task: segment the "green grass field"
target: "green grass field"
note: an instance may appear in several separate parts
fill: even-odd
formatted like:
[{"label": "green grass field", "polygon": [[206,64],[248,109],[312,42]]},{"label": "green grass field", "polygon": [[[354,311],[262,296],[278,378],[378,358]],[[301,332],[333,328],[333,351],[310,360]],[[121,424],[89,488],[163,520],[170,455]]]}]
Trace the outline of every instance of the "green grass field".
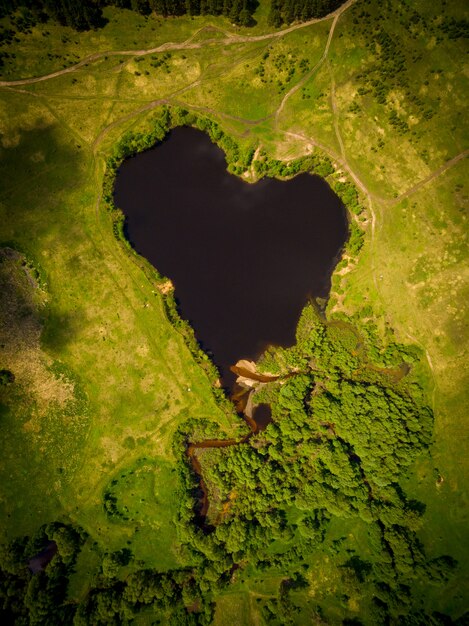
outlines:
[{"label": "green grass field", "polygon": [[[0,430],[5,450],[0,462],[0,511],[4,538],[33,533],[40,524],[56,519],[71,519],[90,533],[71,584],[71,597],[81,598],[102,563],[97,553],[129,547],[136,558],[123,573],[135,567],[171,568],[191,563],[180,547],[173,521],[177,511],[175,460],[171,447],[174,431],[189,418],[207,418],[233,436],[239,423],[216,404],[210,381],[166,316],[161,296],[137,259],[115,240],[101,197],[106,158],[125,131],[147,128],[162,105],[179,105],[212,118],[243,145],[259,145],[272,157],[289,160],[318,148],[333,158],[337,177],[355,181],[366,209],[365,244],[357,260],[335,276],[328,314],[355,313],[368,306],[382,331],[391,328],[400,342],[421,345],[427,358],[426,390],[435,412],[434,439],[430,452],[415,463],[405,480],[405,490],[428,506],[419,535],[432,555],[451,554],[460,561],[456,578],[432,591],[429,605],[456,618],[467,609],[464,590],[469,582],[469,441],[467,429],[467,289],[468,129],[463,117],[468,87],[465,39],[451,39],[441,28],[442,16],[464,18],[464,2],[351,2],[337,20],[329,18],[278,36],[267,23],[267,2],[261,0],[254,29],[237,28],[221,17],[145,18],[129,11],[107,8],[108,23],[102,30],[79,33],[47,22],[13,43],[16,57],[6,60],[1,79],[0,88],[0,207],[1,283],[0,368],[14,371],[15,384],[0,387]],[[335,563],[317,562],[312,557],[307,592],[298,593],[304,608],[298,623],[325,623],[305,621],[311,606],[323,603],[324,618],[333,624],[353,615],[367,622],[366,594],[357,590],[342,606],[337,604],[343,572]],[[264,624],[261,602],[276,595],[281,579],[263,580],[247,569],[229,592],[218,597],[214,624]],[[347,533],[349,548],[365,555],[369,547],[360,527],[343,523],[336,536]],[[121,516],[109,518],[103,505],[105,493],[114,494]],[[99,53],[75,71],[46,76]],[[143,52],[168,42],[182,44],[169,51]],[[384,31],[392,41],[383,45],[377,37]]]}]

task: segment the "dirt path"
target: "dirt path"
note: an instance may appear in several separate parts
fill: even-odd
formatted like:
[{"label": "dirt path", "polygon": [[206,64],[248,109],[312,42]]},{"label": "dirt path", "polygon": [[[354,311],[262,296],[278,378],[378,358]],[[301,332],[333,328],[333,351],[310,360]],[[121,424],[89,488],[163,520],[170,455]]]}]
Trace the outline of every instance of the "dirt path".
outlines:
[{"label": "dirt path", "polygon": [[305,82],[307,82],[322,64],[326,60],[338,20],[342,13],[346,11],[356,0],[350,0],[337,9],[335,13],[331,14],[324,19],[328,19],[334,14],[334,18],[329,33],[326,45],[323,53],[320,59],[310,71],[306,73],[302,79],[291,89],[284,96],[275,114],[275,123],[277,127],[279,117],[288,99],[302,87]]},{"label": "dirt path", "polygon": [[447,170],[453,166],[458,162],[463,159],[469,155],[469,149],[465,150],[448,161],[438,168],[431,174],[424,179],[414,185],[405,192],[395,198],[389,202],[390,205],[394,205],[408,197],[416,192],[442,174]]},{"label": "dirt path", "polygon": [[[373,198],[371,193],[363,182],[358,177],[350,166],[347,160],[344,145],[340,131],[339,124],[339,116],[335,96],[335,82],[333,74],[331,72],[331,100],[335,133],[340,146],[343,163],[346,169],[356,184],[366,196],[371,217],[371,232],[370,245],[374,244],[375,239],[376,221],[376,213],[373,206]],[[469,150],[466,150],[450,160],[438,168],[430,175],[423,180],[417,183],[404,193],[391,201],[380,197],[380,202],[386,207],[396,203],[409,196],[422,187],[433,180],[460,160],[469,154]],[[424,351],[433,379],[432,406],[435,410],[436,378],[433,363],[428,349],[418,340],[408,332],[404,331],[411,341],[420,346]],[[374,260],[376,255],[372,254],[371,267],[371,273],[376,290],[382,301],[379,285],[376,276],[376,270]]]},{"label": "dirt path", "polygon": [[[347,171],[357,186],[365,196],[368,205],[368,209],[371,217],[371,229],[370,246],[373,246],[375,240],[376,224],[377,219],[373,204],[372,195],[366,186],[354,172],[347,159],[345,148],[339,125],[339,111],[337,106],[335,88],[335,78],[330,64],[328,64],[331,78],[331,105],[335,135],[339,144],[343,163]],[[378,281],[376,277],[376,269],[374,260],[374,256],[372,253],[371,264],[371,273],[377,294],[381,297]]]},{"label": "dirt path", "polygon": [[331,78],[331,105],[333,116],[333,121],[335,134],[339,144],[342,157],[344,161],[348,165],[345,153],[344,145],[339,126],[339,112],[338,112],[335,94],[335,79],[331,70],[330,63],[328,63],[328,67]]},{"label": "dirt path", "polygon": [[95,53],[86,57],[74,65],[42,76],[10,81],[0,81],[0,87],[4,87],[31,84],[48,80],[73,72],[89,64],[97,61],[105,57],[116,56],[143,56],[161,52],[198,49],[212,45],[229,45],[241,43],[253,43],[282,37],[292,32],[329,19],[335,15],[334,22],[343,11],[356,2],[356,0],[349,0],[334,12],[322,18],[316,18],[299,24],[295,24],[283,30],[256,36],[244,36],[222,32],[228,37],[210,39],[200,42],[193,41],[200,33],[207,30],[207,26],[202,27],[183,42],[167,42],[149,49],[110,51]]},{"label": "dirt path", "polygon": [[[350,176],[366,197],[371,198],[373,194],[368,189],[351,167],[343,156],[338,154],[328,146],[319,142],[313,138],[307,136],[301,133],[289,131],[282,131],[285,135],[296,138],[309,144],[309,145],[316,146],[320,149],[332,159],[338,163]],[[384,201],[381,197],[380,200]]]},{"label": "dirt path", "polygon": [[179,90],[163,98],[157,99],[148,103],[141,107],[132,111],[126,115],[116,120],[101,130],[99,134],[93,142],[92,147],[95,152],[107,133],[115,127],[125,122],[142,113],[153,109],[163,105],[175,105],[190,110],[197,111],[230,120],[243,123],[249,126],[254,126],[272,117],[271,115],[256,120],[252,120],[228,114],[209,107],[194,105],[179,101],[174,97],[197,85],[194,83]]}]

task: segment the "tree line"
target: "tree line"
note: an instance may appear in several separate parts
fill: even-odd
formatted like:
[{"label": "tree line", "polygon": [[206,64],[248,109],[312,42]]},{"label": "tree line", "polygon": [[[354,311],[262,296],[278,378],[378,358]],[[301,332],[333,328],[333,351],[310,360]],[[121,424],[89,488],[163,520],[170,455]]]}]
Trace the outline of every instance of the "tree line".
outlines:
[{"label": "tree line", "polygon": [[[113,6],[132,10],[143,15],[154,13],[163,17],[187,15],[223,15],[237,25],[250,26],[254,24],[253,15],[258,5],[258,0],[0,0],[0,17],[10,14],[18,9],[22,11],[21,21],[29,27],[38,21],[44,21],[49,18],[80,31],[102,27],[105,23],[102,10],[106,6]],[[322,17],[342,4],[344,0],[272,0],[269,18],[270,23],[277,27],[296,20],[302,21],[317,17]]]},{"label": "tree line", "polygon": [[306,21],[315,18],[320,18],[325,16],[334,11],[344,3],[344,0],[271,0],[271,5],[269,15],[269,22],[273,27],[278,27],[285,23],[289,24],[295,21]]},{"label": "tree line", "polygon": [[106,22],[103,16],[103,7],[110,6],[132,10],[143,15],[148,15],[153,12],[164,17],[186,15],[224,15],[237,25],[248,26],[253,23],[252,15],[257,5],[256,0],[0,0],[0,16],[8,15],[19,9],[29,26],[48,19],[52,19],[64,26],[68,26],[80,31],[99,28],[103,26]]},{"label": "tree line", "polygon": [[16,24],[18,30],[23,31],[28,29],[37,24],[51,19],[64,26],[68,26],[76,30],[81,31],[102,27],[105,23],[102,12],[101,2],[90,0],[0,0],[0,18],[19,10],[19,15]]}]

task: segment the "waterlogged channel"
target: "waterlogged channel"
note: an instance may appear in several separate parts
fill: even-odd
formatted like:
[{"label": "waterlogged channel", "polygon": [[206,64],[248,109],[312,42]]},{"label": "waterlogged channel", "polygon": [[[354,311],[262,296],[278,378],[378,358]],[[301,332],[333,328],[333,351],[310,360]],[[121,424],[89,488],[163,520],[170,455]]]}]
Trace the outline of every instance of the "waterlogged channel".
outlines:
[{"label": "waterlogged channel", "polygon": [[[232,390],[232,398],[252,431],[242,441],[266,427],[271,418],[269,406],[251,408],[251,395],[234,386],[236,376],[254,377],[257,382],[266,382],[263,376],[233,365],[242,359],[255,361],[269,345],[288,346],[294,344],[296,324],[302,309],[310,298],[328,297],[331,274],[347,236],[347,220],[344,205],[323,179],[304,173],[287,182],[267,178],[251,185],[227,172],[224,154],[202,131],[184,127],[173,130],[163,143],[124,162],[116,176],[115,203],[126,214],[126,235],[137,252],[148,259],[159,272],[172,280],[182,316],[190,322],[200,343],[220,370],[223,384]],[[201,493],[197,507],[197,519],[204,525],[209,502],[197,454],[197,449],[230,446],[241,442],[234,440],[208,440],[188,445],[187,455],[199,479]]]}]

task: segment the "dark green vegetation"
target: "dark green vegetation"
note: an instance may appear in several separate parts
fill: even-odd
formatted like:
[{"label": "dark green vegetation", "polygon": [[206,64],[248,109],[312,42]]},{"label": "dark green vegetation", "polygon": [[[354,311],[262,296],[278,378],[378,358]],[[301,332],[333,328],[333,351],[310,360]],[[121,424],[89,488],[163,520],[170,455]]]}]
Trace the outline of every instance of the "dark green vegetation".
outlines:
[{"label": "dark green vegetation", "polygon": [[269,23],[276,27],[278,27],[285,23],[290,23],[294,21],[305,21],[310,19],[323,17],[337,9],[345,0],[272,0],[269,16]]},{"label": "dark green vegetation", "polygon": [[[21,32],[27,32],[38,23],[44,23],[49,18],[55,20],[63,26],[68,26],[79,31],[102,27],[106,22],[103,16],[102,6],[112,6],[132,10],[146,17],[153,12],[164,17],[188,15],[224,15],[237,25],[249,26],[253,24],[253,14],[258,5],[257,0],[3,0],[0,4],[0,17],[13,14],[19,9],[13,20],[13,24]],[[278,28],[284,22],[289,23],[295,20],[304,20],[323,17],[334,10],[343,3],[343,0],[316,0],[288,1],[272,0],[268,21]],[[3,39],[11,41],[14,31],[10,29],[3,31]]]},{"label": "dark green vegetation", "polygon": [[[2,537],[1,581],[4,622],[43,624],[195,623],[234,624],[466,624],[468,576],[467,503],[468,474],[465,304],[467,300],[467,127],[462,123],[466,96],[467,13],[464,2],[384,2],[355,0],[338,16],[279,35],[268,24],[271,2],[260,2],[249,30],[235,29],[225,17],[182,17],[167,20],[109,6],[103,7],[103,28],[78,32],[55,22],[21,23],[22,8],[2,20],[5,81],[49,74],[97,53],[87,66],[37,82],[1,86],[0,211],[1,255],[0,426],[4,450],[0,464]],[[266,173],[287,176],[311,166],[341,192],[354,217],[355,241],[336,269],[326,323],[308,307],[300,323],[296,348],[268,352],[258,367],[281,375],[281,380],[258,389],[256,400],[271,402],[274,421],[264,432],[226,448],[196,450],[211,500],[206,521],[198,518],[199,482],[184,451],[189,441],[243,439],[247,428],[220,399],[213,368],[177,314],[168,283],[120,242],[119,215],[108,203],[113,168],[124,155],[162,137],[171,124],[202,124],[227,152],[230,169],[250,180]],[[42,573],[31,575],[25,564],[53,540],[59,550]]]},{"label": "dark green vegetation", "polygon": [[0,16],[13,15],[12,23],[21,32],[27,32],[38,23],[45,23],[49,18],[55,20],[63,26],[69,26],[77,30],[85,30],[99,27],[103,25],[102,11],[99,3],[89,0],[83,2],[66,0],[2,0],[0,7]]},{"label": "dark green vegetation", "polygon": [[[164,17],[188,14],[193,15],[224,15],[237,24],[245,26],[251,25],[255,2],[250,0],[115,0],[2,0],[0,7],[0,16],[13,15],[13,24],[21,32],[30,32],[31,28],[39,23],[45,23],[49,19],[56,20],[61,26],[68,26],[79,31],[102,28],[106,23],[102,10],[102,6],[113,6],[134,11],[142,15],[147,16],[153,12]],[[3,37],[10,40],[14,32],[10,29],[3,32]]]},{"label": "dark green vegetation", "polygon": [[[77,625],[126,623],[134,617],[135,611],[144,611],[146,607],[151,606],[155,623],[168,624],[210,624],[212,613],[210,605],[205,606],[193,570],[177,570],[166,573],[160,573],[150,570],[140,570],[128,576],[124,582],[117,582],[116,577],[120,570],[128,565],[133,558],[131,551],[126,548],[104,555],[101,564],[101,573],[98,580],[99,588],[91,590],[78,609],[67,600],[69,578],[73,575],[77,562],[90,540],[83,529],[56,522],[41,527],[32,538],[19,539],[4,547],[1,557],[1,598],[3,606],[3,623],[32,624],[73,624]],[[33,574],[24,565],[38,554],[50,540],[57,544],[57,553],[46,567]],[[187,612],[188,605],[192,612]]]}]

